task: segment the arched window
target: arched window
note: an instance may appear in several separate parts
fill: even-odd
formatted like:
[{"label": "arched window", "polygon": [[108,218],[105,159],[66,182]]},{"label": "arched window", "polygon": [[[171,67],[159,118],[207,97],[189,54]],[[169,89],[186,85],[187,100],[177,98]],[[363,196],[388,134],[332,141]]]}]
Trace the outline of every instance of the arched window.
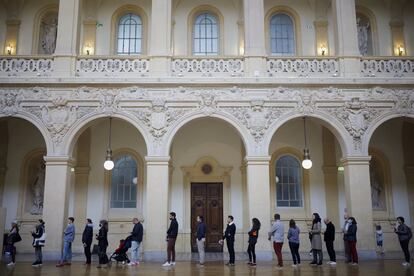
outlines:
[{"label": "arched window", "polygon": [[195,19],[193,27],[193,55],[219,55],[219,27],[217,17],[207,11],[198,15]]},{"label": "arched window", "polygon": [[128,13],[121,17],[118,24],[117,43],[117,54],[121,55],[140,54],[142,53],[142,26],[143,26],[141,17],[132,13]]},{"label": "arched window", "polygon": [[276,165],[276,201],[278,207],[303,207],[302,186],[301,167],[300,163],[298,159],[290,155],[283,155],[277,160]]},{"label": "arched window", "polygon": [[369,19],[366,15],[361,13],[357,13],[357,27],[358,43],[359,51],[361,55],[366,56],[373,55],[373,48],[372,29],[372,25]]},{"label": "arched window", "polygon": [[110,204],[110,208],[137,208],[137,163],[135,159],[130,155],[122,155],[114,160],[115,165],[111,177],[111,189]]},{"label": "arched window", "polygon": [[270,48],[271,54],[276,55],[293,55],[296,53],[295,44],[295,38],[294,23],[291,17],[284,13],[277,13],[272,16],[270,20]]},{"label": "arched window", "polygon": [[382,211],[387,209],[386,198],[386,193],[385,180],[384,169],[382,166],[380,161],[374,156],[371,157],[369,169],[370,175],[371,192],[372,206],[373,210],[380,210]]}]

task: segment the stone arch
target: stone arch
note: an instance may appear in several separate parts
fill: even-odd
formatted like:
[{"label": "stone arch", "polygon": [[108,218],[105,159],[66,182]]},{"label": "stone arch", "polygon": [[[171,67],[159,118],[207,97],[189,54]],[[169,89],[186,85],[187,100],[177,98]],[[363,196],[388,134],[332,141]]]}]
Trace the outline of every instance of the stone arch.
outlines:
[{"label": "stone arch", "polygon": [[318,121],[332,132],[338,141],[341,148],[342,155],[345,156],[349,155],[353,151],[352,142],[352,138],[341,123],[333,117],[325,113],[318,111],[316,111],[311,114],[303,114],[296,112],[290,112],[282,116],[269,127],[263,141],[263,150],[268,154],[271,141],[277,130],[281,127],[286,123],[294,119],[303,117],[305,116],[311,118],[318,119]]},{"label": "stone arch", "polygon": [[41,120],[33,115],[33,114],[26,112],[20,112],[10,116],[1,116],[0,114],[0,119],[14,118],[18,118],[26,121],[33,125],[41,134],[44,140],[47,154],[49,155],[54,152],[54,145],[49,132],[48,130]]},{"label": "stone arch", "polygon": [[83,117],[82,119],[77,121],[69,130],[67,134],[66,134],[62,143],[63,145],[61,150],[61,154],[70,156],[72,153],[77,140],[84,130],[91,126],[92,123],[97,120],[111,117],[120,119],[125,121],[134,126],[143,138],[145,142],[147,153],[150,151],[151,142],[149,133],[148,133],[143,125],[136,119],[127,114],[120,112],[110,114],[102,112],[98,114],[94,113],[88,116]]},{"label": "stone arch", "polygon": [[189,114],[183,117],[174,124],[169,130],[166,134],[165,145],[165,156],[168,156],[174,139],[179,130],[188,123],[196,119],[205,118],[213,118],[218,119],[225,122],[234,128],[239,135],[244,145],[247,155],[252,152],[251,140],[250,135],[246,128],[242,125],[234,118],[230,115],[226,113],[222,112],[216,112],[208,116],[202,111],[198,111]]},{"label": "stone arch", "polygon": [[396,113],[387,113],[377,117],[376,119],[372,121],[365,133],[365,134],[362,138],[362,146],[361,150],[363,155],[368,155],[370,141],[375,131],[384,123],[392,119],[405,117],[414,119],[414,114],[410,114],[404,115]]}]

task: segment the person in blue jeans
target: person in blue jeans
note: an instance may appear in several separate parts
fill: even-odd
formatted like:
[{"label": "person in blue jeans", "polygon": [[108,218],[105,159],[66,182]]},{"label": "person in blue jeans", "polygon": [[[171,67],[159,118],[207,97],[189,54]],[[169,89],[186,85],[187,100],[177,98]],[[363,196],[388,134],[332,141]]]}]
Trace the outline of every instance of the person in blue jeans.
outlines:
[{"label": "person in blue jeans", "polygon": [[139,248],[141,244],[143,237],[143,227],[138,218],[134,218],[133,221],[132,221],[134,225],[133,230],[131,233],[132,240],[131,243],[131,262],[127,265],[134,266],[139,265]]},{"label": "person in blue jeans", "polygon": [[68,224],[63,234],[64,234],[63,240],[64,244],[63,249],[61,261],[55,266],[57,267],[61,267],[67,265],[71,265],[72,255],[72,242],[74,241],[75,235],[74,217],[69,217],[68,220]]},{"label": "person in blue jeans", "polygon": [[300,259],[299,248],[299,239],[300,231],[299,227],[297,227],[295,220],[291,219],[289,223],[289,228],[287,238],[288,238],[289,246],[294,264],[291,266],[295,268],[301,263]]}]

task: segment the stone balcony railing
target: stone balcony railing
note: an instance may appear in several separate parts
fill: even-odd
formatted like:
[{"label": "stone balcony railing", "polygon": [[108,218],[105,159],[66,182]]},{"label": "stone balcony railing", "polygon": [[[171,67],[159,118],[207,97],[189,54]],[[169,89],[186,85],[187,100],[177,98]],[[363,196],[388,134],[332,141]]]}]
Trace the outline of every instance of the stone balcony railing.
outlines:
[{"label": "stone balcony railing", "polygon": [[217,76],[226,76],[239,77],[243,76],[244,72],[244,59],[239,57],[204,57],[200,58],[196,57],[173,57],[171,63],[171,75],[180,77],[191,76],[212,77]]},{"label": "stone balcony railing", "polygon": [[[414,78],[414,57],[282,57],[262,57],[263,63],[256,63],[267,67],[258,70],[258,74],[256,77],[255,69],[247,68],[251,65],[249,57],[164,57],[164,65],[160,67],[156,58],[140,56],[81,56],[73,57],[71,63],[62,63],[58,57],[48,56],[0,56],[0,79],[11,84],[15,80],[22,82],[31,79],[44,79],[56,77],[62,78],[73,78],[82,81],[92,78],[98,81],[109,78],[122,79],[153,78],[179,79],[192,78],[226,78],[231,79],[250,78],[250,81],[257,81],[259,77],[264,82],[287,79],[291,82],[297,80],[303,82],[305,78],[324,79],[334,81],[335,78],[368,78],[391,79],[398,83],[398,79],[409,79]],[[62,66],[67,66],[71,65],[62,75]],[[353,67],[349,70],[347,60],[351,60]],[[353,74],[347,74],[345,69]]]},{"label": "stone balcony railing", "polygon": [[311,57],[268,57],[266,61],[267,67],[267,72],[270,77],[329,77],[335,77],[339,76],[339,59],[337,58],[325,57],[327,58]]},{"label": "stone balcony railing", "polygon": [[414,77],[414,59],[407,57],[397,57],[399,58],[391,57],[379,57],[373,58],[369,57],[365,57],[360,60],[361,68],[361,74],[365,77]]},{"label": "stone balcony railing", "polygon": [[76,76],[102,76],[113,77],[122,76],[141,77],[148,76],[150,62],[149,58],[144,57],[120,56],[111,56],[107,57],[103,56],[85,56],[81,57],[78,57],[76,61]]},{"label": "stone balcony railing", "polygon": [[49,56],[12,56],[14,57],[6,56],[0,57],[0,77],[18,77],[22,76],[27,77],[42,77],[49,76],[53,73],[54,58]]}]

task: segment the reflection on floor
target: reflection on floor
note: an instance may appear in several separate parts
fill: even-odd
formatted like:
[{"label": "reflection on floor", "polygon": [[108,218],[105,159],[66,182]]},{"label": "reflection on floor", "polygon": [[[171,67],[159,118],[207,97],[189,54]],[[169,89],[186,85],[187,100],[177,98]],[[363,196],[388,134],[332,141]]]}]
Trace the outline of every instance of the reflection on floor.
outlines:
[{"label": "reflection on floor", "polygon": [[243,262],[236,262],[235,267],[228,267],[221,261],[217,261],[207,262],[204,267],[200,267],[194,262],[177,262],[176,267],[163,268],[160,263],[145,262],[136,267],[131,267],[113,264],[110,268],[96,268],[96,263],[91,266],[85,266],[80,262],[75,262],[70,266],[66,266],[62,268],[56,268],[54,263],[49,262],[44,264],[41,268],[32,268],[31,263],[25,262],[18,263],[13,267],[8,267],[4,263],[0,264],[0,275],[4,276],[49,275],[57,276],[82,275],[100,276],[121,275],[175,275],[179,276],[192,275],[210,275],[214,276],[223,275],[295,275],[321,275],[334,276],[338,275],[369,276],[389,275],[396,276],[402,275],[407,276],[414,272],[414,266],[407,268],[402,266],[399,260],[362,261],[358,266],[345,265],[342,261],[334,267],[325,264],[320,267],[312,267],[306,261],[298,268],[291,267],[291,262],[286,262],[282,269],[277,269],[274,262],[265,262],[259,263],[255,269],[248,266]]}]

